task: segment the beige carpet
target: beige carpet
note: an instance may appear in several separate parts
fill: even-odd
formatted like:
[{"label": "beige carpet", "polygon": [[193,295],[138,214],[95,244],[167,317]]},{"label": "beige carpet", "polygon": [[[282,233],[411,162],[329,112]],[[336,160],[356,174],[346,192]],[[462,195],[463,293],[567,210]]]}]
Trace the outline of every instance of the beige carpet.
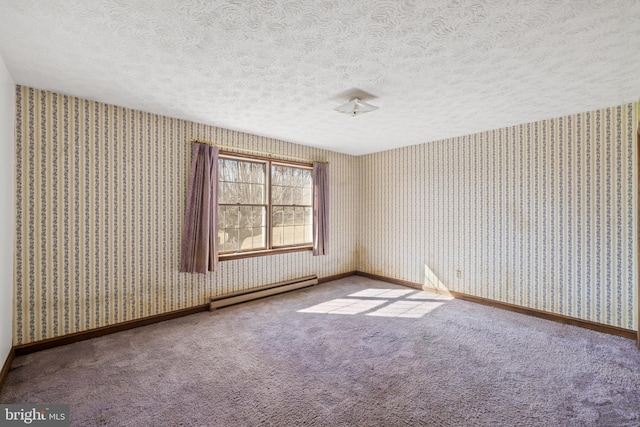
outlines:
[{"label": "beige carpet", "polygon": [[640,354],[633,341],[458,300],[451,300],[397,286],[356,276],[291,293],[170,321],[17,358],[0,397],[1,403],[70,403],[72,425],[83,426],[447,426],[640,426]]}]

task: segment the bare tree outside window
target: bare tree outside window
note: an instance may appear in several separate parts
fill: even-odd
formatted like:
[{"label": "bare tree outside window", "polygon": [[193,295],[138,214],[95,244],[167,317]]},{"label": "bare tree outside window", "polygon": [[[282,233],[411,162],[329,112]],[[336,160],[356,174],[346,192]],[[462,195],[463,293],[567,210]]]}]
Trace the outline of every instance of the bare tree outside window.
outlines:
[{"label": "bare tree outside window", "polygon": [[259,159],[242,158],[220,155],[218,182],[219,189],[218,212],[218,225],[219,253],[224,254],[312,245],[312,168],[288,164],[284,162]]},{"label": "bare tree outside window", "polygon": [[312,243],[312,175],[310,170],[277,165],[272,165],[272,206],[273,212],[272,221],[273,247],[308,243]]},{"label": "bare tree outside window", "polygon": [[266,180],[267,163],[232,159],[220,157],[219,162],[218,191],[218,226],[219,252],[263,249],[267,249],[266,232],[267,193]]}]

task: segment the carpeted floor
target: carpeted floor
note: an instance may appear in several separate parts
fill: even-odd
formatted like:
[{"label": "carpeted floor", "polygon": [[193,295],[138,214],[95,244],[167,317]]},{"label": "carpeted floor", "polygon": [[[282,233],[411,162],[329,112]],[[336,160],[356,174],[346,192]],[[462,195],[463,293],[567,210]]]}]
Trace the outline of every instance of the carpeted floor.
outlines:
[{"label": "carpeted floor", "polygon": [[70,403],[72,426],[148,426],[640,426],[640,354],[633,341],[458,300],[452,300],[378,281],[355,276],[299,291],[174,320],[17,358],[0,397],[2,403]]}]

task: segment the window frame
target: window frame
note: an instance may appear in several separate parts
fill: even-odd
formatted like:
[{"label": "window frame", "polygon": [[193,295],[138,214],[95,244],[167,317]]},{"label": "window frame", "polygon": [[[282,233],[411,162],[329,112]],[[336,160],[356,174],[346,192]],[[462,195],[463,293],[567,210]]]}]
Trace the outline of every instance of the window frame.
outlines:
[{"label": "window frame", "polygon": [[[313,165],[310,163],[306,163],[247,154],[220,150],[218,157],[238,160],[251,161],[265,163],[266,167],[265,176],[266,184],[265,188],[266,194],[266,245],[267,249],[249,249],[231,252],[232,251],[218,252],[218,257],[219,261],[226,261],[230,260],[279,254],[306,251],[311,251],[313,248],[313,242],[309,243],[283,246],[274,246],[273,241],[272,218],[273,214],[272,193],[272,165],[276,165],[301,169],[313,170]],[[313,200],[313,186],[312,184],[311,192],[312,202]],[[306,207],[309,205],[293,205]],[[218,185],[218,179],[216,176],[216,185]],[[312,228],[313,226],[313,215],[312,217]],[[216,205],[216,209],[220,208]]]}]

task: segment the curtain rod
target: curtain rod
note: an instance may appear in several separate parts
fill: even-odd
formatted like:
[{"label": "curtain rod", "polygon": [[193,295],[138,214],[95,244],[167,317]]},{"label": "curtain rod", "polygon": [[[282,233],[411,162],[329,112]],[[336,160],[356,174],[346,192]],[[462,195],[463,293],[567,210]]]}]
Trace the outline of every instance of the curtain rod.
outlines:
[{"label": "curtain rod", "polygon": [[314,160],[303,158],[299,158],[291,156],[286,155],[282,155],[250,149],[246,149],[238,147],[220,144],[210,141],[201,140],[196,138],[191,138],[190,141],[192,143],[200,143],[215,146],[221,148],[227,148],[233,150],[251,153],[253,154],[266,156],[272,158],[275,156],[283,158],[283,160],[289,160],[296,161],[304,163],[322,163],[329,164],[329,162],[323,161]]}]

